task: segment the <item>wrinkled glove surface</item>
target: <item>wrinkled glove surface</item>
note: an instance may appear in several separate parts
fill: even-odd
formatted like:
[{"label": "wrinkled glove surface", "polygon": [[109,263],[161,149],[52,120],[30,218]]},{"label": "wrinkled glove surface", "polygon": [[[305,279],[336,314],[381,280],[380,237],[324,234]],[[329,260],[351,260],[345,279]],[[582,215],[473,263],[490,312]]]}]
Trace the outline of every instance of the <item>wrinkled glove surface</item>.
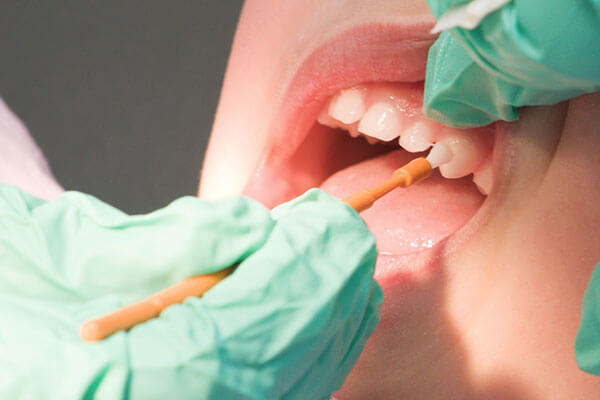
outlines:
[{"label": "wrinkled glove surface", "polygon": [[[469,30],[456,27],[442,33],[429,52],[425,84],[424,109],[426,116],[449,126],[460,128],[469,128],[486,125],[498,120],[514,121],[518,118],[517,108],[522,106],[554,104],[582,94],[600,91],[600,0],[514,0],[486,16],[476,28]],[[469,2],[465,0],[427,0],[430,8],[437,20],[449,9]]]},{"label": "wrinkled glove surface", "polygon": [[[374,239],[358,215],[342,202],[316,189],[271,211],[244,197],[218,201],[204,201],[188,196],[148,215],[129,216],[88,195],[70,191],[49,202],[28,195],[11,186],[0,185],[0,398],[13,399],[277,399],[325,398],[340,387],[377,324],[383,294],[372,276],[376,257]],[[235,272],[204,295],[167,308],[159,317],[97,343],[84,343],[77,335],[81,322],[140,299],[189,276],[210,273],[239,262]]]}]

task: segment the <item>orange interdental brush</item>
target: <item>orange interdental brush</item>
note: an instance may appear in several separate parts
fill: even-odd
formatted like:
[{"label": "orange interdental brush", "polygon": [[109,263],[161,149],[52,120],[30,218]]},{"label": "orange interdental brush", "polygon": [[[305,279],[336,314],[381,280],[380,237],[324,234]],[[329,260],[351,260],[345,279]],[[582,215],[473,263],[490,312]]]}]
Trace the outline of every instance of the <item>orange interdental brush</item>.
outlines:
[{"label": "orange interdental brush", "polygon": [[[82,324],[80,331],[81,338],[85,341],[91,342],[103,339],[120,330],[127,330],[143,322],[156,317],[168,306],[182,302],[188,297],[194,296],[199,297],[230,274],[236,267],[232,266],[212,274],[190,277],[147,298],[100,317],[89,320]],[[442,149],[436,145],[427,158],[416,158],[395,171],[390,179],[368,189],[363,189],[344,199],[347,204],[359,213],[372,206],[375,201],[398,187],[405,188],[429,177],[433,169],[452,158],[447,149]]]}]

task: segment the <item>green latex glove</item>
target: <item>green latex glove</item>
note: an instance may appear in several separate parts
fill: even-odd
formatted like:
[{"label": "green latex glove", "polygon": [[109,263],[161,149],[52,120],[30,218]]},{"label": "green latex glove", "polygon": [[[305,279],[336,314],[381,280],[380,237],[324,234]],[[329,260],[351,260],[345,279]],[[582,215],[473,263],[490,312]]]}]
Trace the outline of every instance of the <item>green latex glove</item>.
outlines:
[{"label": "green latex glove", "polygon": [[[342,202],[316,189],[271,212],[245,197],[209,202],[190,197],[179,199],[167,207],[147,215],[129,216],[89,196],[71,191],[50,202],[34,198],[10,186],[0,185],[0,398],[5,399],[290,399],[325,398],[340,387],[377,324],[383,294],[372,277],[376,255],[374,239],[358,215]],[[96,343],[83,343],[77,334],[82,321],[113,310],[192,275],[209,273],[238,262],[236,271],[201,298],[190,298],[165,310],[160,317]]]},{"label": "green latex glove", "polygon": [[575,355],[578,366],[583,370],[592,374],[600,375],[600,264],[598,264],[593,273],[584,297],[581,322],[575,343]]},{"label": "green latex glove", "polygon": [[[552,104],[583,94],[600,90],[600,0],[514,0],[486,16],[475,29],[453,28],[442,33],[429,52],[425,84],[424,105],[425,115],[446,125],[461,128],[468,128],[485,125],[498,120],[514,121],[518,118],[517,108],[522,106]],[[464,0],[427,0],[435,17],[439,19],[448,9],[469,2]]]}]

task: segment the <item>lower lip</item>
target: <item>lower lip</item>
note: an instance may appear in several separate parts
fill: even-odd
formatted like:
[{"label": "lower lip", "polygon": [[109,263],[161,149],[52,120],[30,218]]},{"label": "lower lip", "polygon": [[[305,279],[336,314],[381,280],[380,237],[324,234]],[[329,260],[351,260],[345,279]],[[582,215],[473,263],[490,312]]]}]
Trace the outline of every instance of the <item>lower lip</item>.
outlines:
[{"label": "lower lip", "polygon": [[401,255],[378,254],[374,278],[381,283],[388,281],[393,281],[395,285],[401,284],[409,286],[412,283],[440,268],[442,264],[443,255],[445,252],[448,238],[445,238],[432,247],[418,252]]}]

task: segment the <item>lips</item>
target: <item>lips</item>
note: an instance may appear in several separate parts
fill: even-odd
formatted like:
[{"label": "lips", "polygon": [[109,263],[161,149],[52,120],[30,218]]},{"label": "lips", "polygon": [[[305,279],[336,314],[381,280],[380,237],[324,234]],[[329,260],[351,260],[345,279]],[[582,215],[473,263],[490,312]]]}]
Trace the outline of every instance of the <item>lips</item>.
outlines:
[{"label": "lips", "polygon": [[[318,186],[341,198],[359,189],[370,186],[389,177],[394,170],[417,155],[400,150],[390,150],[390,146],[368,145],[361,139],[353,139],[345,132],[324,127],[315,122],[327,99],[339,90],[366,82],[418,82],[424,79],[427,51],[436,38],[427,33],[430,26],[416,26],[367,25],[354,28],[328,41],[312,53],[300,66],[286,92],[285,100],[270,128],[269,146],[260,165],[247,184],[243,193],[271,207],[291,199],[311,187]],[[406,190],[396,190],[361,215],[376,237],[379,253],[377,271],[379,277],[395,276],[436,264],[436,256],[449,238],[468,222],[480,208],[485,198],[478,191],[470,178],[447,180],[435,173],[428,180]]]},{"label": "lips", "polygon": [[[249,181],[244,193],[258,199],[268,206],[274,206],[294,196],[289,189],[308,169],[315,169],[311,164],[320,162],[322,157],[301,154],[305,144],[321,109],[327,98],[339,90],[363,82],[393,81],[416,82],[424,80],[427,52],[436,38],[428,33],[430,25],[405,26],[368,24],[352,28],[327,41],[310,54],[297,70],[286,91],[283,103],[268,130],[267,148],[264,152],[264,157],[255,174]],[[290,168],[290,159],[303,162],[303,170]],[[343,145],[338,155],[354,151]],[[335,167],[347,166],[344,161]]]}]

